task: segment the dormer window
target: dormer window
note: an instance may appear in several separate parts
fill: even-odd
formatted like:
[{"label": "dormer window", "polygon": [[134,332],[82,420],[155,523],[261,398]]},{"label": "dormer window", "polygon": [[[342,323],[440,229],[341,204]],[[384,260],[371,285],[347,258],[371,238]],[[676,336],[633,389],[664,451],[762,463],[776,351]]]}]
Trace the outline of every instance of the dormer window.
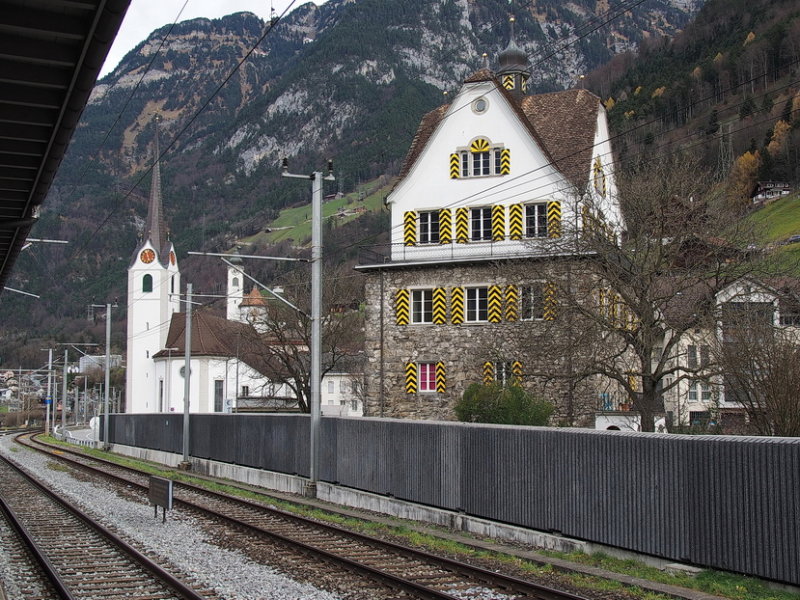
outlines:
[{"label": "dormer window", "polygon": [[462,148],[451,155],[450,166],[450,175],[451,179],[481,177],[510,174],[510,150],[500,145],[492,145],[487,138],[479,137],[472,141],[468,148]]}]

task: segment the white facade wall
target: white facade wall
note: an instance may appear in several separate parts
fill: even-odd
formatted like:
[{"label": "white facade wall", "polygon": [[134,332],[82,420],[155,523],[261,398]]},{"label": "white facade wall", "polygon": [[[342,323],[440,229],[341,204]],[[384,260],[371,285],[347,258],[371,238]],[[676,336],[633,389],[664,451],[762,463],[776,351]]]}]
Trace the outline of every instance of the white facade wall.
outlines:
[{"label": "white facade wall", "polygon": [[[534,202],[562,201],[562,222],[574,222],[576,201],[563,177],[550,165],[546,156],[529,133],[527,127],[492,82],[464,84],[409,173],[386,200],[391,206],[392,261],[400,261],[465,258],[488,255],[491,245],[491,253],[499,255],[530,254],[536,244],[547,248],[547,239],[518,241],[485,242],[407,247],[403,246],[403,219],[406,211],[419,211],[466,207],[473,208]],[[450,155],[460,149],[467,148],[476,137],[486,138],[492,145],[500,144],[511,151],[511,174],[450,179]],[[479,114],[472,110],[472,102],[481,96],[489,103],[486,111]]]},{"label": "white facade wall", "polygon": [[346,373],[327,373],[321,382],[321,413],[326,416],[346,416],[350,417],[363,416],[363,402],[362,398],[363,386],[363,376]]},{"label": "white facade wall", "polygon": [[[231,412],[236,409],[236,396],[293,398],[294,394],[288,385],[272,382],[245,364],[234,358],[218,357],[193,357],[191,361],[190,394],[190,413]],[[185,358],[181,355],[174,355],[154,360],[157,393],[153,402],[146,402],[141,412],[165,412],[182,413],[184,409],[185,382],[183,377]],[[333,373],[326,376],[322,381],[321,394],[322,413],[329,416],[363,416],[363,408],[359,392],[360,385],[353,386],[353,379],[360,380],[358,376],[345,373]],[[221,411],[215,405],[216,381],[221,382],[222,390]],[[247,394],[243,394],[243,388],[247,388]]]}]

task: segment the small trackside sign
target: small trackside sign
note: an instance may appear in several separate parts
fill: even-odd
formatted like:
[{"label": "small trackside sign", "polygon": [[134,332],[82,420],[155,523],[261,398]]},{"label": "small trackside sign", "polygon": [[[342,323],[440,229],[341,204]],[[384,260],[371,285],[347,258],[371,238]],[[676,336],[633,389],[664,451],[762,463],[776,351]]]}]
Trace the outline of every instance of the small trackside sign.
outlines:
[{"label": "small trackside sign", "polygon": [[153,505],[155,510],[155,516],[157,516],[159,506],[163,507],[163,520],[165,523],[167,510],[172,510],[173,498],[173,481],[169,479],[150,475],[149,482],[148,498]]}]

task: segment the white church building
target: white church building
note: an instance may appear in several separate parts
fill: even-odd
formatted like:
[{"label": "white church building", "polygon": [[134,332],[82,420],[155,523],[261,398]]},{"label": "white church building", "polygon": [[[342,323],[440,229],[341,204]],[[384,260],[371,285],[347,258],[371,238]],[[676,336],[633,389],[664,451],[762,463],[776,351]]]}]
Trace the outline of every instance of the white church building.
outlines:
[{"label": "white church building", "polygon": [[[156,132],[155,157],[145,230],[128,268],[127,325],[126,413],[183,413],[185,392],[186,313],[182,311],[181,275],[174,247],[169,238],[163,214],[158,139]],[[189,391],[190,413],[216,413],[242,411],[261,412],[296,409],[296,400],[289,385],[272,381],[264,375],[267,366],[252,345],[258,334],[254,325],[260,312],[266,310],[266,303],[256,288],[246,295],[241,259],[233,255],[227,274],[226,317],[219,316],[204,307],[192,311]],[[330,373],[323,378],[321,389],[322,415],[359,416],[364,413],[360,396],[361,386],[352,382],[360,380],[360,374]]]}]

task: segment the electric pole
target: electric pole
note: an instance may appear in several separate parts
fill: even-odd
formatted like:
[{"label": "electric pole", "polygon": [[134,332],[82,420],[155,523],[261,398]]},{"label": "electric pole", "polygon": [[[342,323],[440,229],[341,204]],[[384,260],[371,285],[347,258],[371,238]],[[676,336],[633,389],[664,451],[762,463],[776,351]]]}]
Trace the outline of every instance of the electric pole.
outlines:
[{"label": "electric pole", "polygon": [[324,177],[321,171],[316,171],[308,175],[292,174],[288,172],[288,159],[284,158],[282,162],[282,177],[308,179],[312,182],[312,250],[311,254],[312,272],[311,349],[310,413],[310,475],[305,491],[306,497],[316,497],[317,489],[319,444],[321,417],[321,400],[320,396],[321,376],[321,331],[322,267],[322,214],[323,180],[334,181],[332,161],[328,161],[328,174]]}]

